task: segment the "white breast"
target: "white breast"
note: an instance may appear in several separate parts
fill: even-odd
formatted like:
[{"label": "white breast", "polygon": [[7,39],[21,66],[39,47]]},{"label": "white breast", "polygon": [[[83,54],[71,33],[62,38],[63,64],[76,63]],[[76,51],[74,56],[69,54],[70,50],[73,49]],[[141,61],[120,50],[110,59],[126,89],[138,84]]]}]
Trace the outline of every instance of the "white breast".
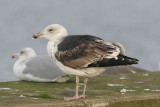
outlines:
[{"label": "white breast", "polygon": [[23,71],[26,67],[26,65],[19,60],[17,61],[16,61],[13,67],[13,71],[16,76],[21,80],[26,80],[24,79],[25,77],[23,73]]}]

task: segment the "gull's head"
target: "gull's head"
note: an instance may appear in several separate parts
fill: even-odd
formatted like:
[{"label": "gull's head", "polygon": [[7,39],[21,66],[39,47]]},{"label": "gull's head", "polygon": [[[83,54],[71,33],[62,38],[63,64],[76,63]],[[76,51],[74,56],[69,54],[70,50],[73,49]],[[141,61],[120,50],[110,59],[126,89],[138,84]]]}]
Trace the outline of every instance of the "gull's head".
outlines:
[{"label": "gull's head", "polygon": [[62,26],[58,24],[52,24],[48,26],[40,33],[35,34],[35,35],[31,38],[36,39],[40,37],[46,38],[46,39],[50,40],[54,40],[56,38],[63,38],[63,37],[68,35],[67,30]]},{"label": "gull's head", "polygon": [[36,55],[35,51],[31,48],[27,47],[25,49],[24,47],[21,51],[14,55],[12,55],[12,58],[19,58],[28,59],[36,56]]}]

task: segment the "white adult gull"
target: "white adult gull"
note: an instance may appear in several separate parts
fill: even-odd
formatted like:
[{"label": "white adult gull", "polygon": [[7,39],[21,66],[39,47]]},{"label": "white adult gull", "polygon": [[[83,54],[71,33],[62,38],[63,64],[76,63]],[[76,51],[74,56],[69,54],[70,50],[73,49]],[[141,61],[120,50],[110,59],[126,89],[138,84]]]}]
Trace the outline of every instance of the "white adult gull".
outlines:
[{"label": "white adult gull", "polygon": [[66,76],[68,74],[66,74],[61,71],[60,70],[47,55],[43,56],[37,56],[35,52],[32,48],[26,47],[27,48],[23,48],[21,51],[11,57],[14,58],[19,58],[15,63],[13,67],[14,74],[17,75],[15,76],[21,80],[29,81],[40,82],[65,82],[70,79],[68,78],[70,77]]},{"label": "white adult gull", "polygon": [[[45,38],[49,40],[47,47],[48,53],[54,62],[58,65],[61,70],[69,75],[75,75],[76,77],[76,92],[74,97],[67,97],[63,98],[66,100],[70,100],[82,98],[85,98],[85,93],[88,77],[92,77],[96,76],[105,71],[108,66],[115,66],[126,65],[137,64],[138,60],[137,59],[128,57],[124,55],[124,49],[122,45],[118,43],[112,42],[106,42],[102,39],[94,36],[88,35],[68,35],[67,30],[62,26],[58,24],[53,24],[48,26],[40,33],[35,34],[32,38],[35,39],[41,37]],[[79,80],[79,76],[85,77],[84,81],[84,85],[83,94],[79,96],[78,93]]]}]

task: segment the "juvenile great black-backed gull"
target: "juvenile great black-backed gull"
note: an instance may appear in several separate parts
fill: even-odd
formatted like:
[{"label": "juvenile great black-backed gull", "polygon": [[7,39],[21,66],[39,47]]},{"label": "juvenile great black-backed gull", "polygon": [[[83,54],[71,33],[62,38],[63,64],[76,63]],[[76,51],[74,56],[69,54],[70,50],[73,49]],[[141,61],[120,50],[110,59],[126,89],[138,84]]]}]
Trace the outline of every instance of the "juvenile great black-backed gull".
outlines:
[{"label": "juvenile great black-backed gull", "polygon": [[[118,43],[114,42],[106,42],[102,39],[94,36],[88,35],[68,35],[67,30],[62,26],[58,24],[53,24],[48,26],[40,33],[35,34],[32,38],[35,39],[39,37],[41,37],[45,38],[49,40],[47,47],[48,53],[49,55],[52,59],[58,65],[60,69],[69,75],[75,75],[76,77],[76,92],[74,97],[66,97],[63,99],[68,100],[77,99],[81,98],[85,98],[85,94],[86,86],[88,80],[87,78],[90,77],[96,76],[105,71],[107,66],[115,66],[126,65],[137,64],[138,60],[137,59],[128,57],[124,55],[124,49],[122,45]],[[84,79],[84,85],[83,94],[79,96],[78,93],[79,80],[79,76],[87,77]]]},{"label": "juvenile great black-backed gull", "polygon": [[27,48],[29,47],[22,49],[20,52],[12,56],[12,58],[16,58],[17,57],[19,58],[15,63],[13,67],[14,74],[21,80],[29,81],[40,82],[65,82],[70,79],[69,78],[66,74],[61,71],[60,70],[53,62],[49,57],[50,56],[36,56],[36,55],[35,51],[31,48]]}]

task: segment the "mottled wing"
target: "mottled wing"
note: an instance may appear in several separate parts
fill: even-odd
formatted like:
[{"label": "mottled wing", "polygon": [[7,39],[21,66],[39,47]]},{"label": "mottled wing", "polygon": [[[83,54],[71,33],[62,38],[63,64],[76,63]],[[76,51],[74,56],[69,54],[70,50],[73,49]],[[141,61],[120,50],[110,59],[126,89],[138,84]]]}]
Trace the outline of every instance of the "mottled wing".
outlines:
[{"label": "mottled wing", "polygon": [[112,58],[116,58],[116,57],[120,52],[119,48],[116,46],[111,44],[107,44],[101,39],[100,38],[88,35],[78,35],[76,36],[69,36],[64,39],[58,46],[58,51],[57,51],[55,56],[57,60],[61,62],[64,65],[75,69],[84,68],[93,63],[95,63],[102,60],[104,58],[108,58],[108,59]]}]

